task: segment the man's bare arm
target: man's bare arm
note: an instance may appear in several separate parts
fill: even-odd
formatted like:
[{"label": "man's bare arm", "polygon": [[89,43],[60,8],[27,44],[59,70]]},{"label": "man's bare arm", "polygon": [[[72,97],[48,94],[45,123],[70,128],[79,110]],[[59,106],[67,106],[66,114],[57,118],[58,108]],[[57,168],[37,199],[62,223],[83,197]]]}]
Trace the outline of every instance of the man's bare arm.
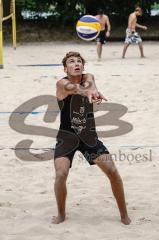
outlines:
[{"label": "man's bare arm", "polygon": [[141,25],[137,23],[136,22],[136,27],[140,28],[144,30],[147,30],[147,27],[143,25]]},{"label": "man's bare arm", "polygon": [[99,92],[95,83],[95,80],[93,75],[91,74],[85,74],[83,77],[84,83],[84,87],[88,88],[87,96],[89,100],[90,103],[101,103],[102,99],[103,100],[107,101],[107,99]]},{"label": "man's bare arm", "polygon": [[106,20],[107,30],[108,31],[110,32],[111,30],[111,26],[110,21],[108,16],[106,16]]},{"label": "man's bare arm", "polygon": [[110,36],[111,26],[109,19],[109,17],[105,15],[105,23],[107,26],[106,38],[107,37],[109,37]]},{"label": "man's bare arm", "polygon": [[80,84],[72,83],[67,79],[63,79],[59,80],[56,84],[56,94],[57,98],[61,100],[68,96],[68,95],[77,94],[83,95],[86,96],[87,94],[87,89],[81,88]]},{"label": "man's bare arm", "polygon": [[95,82],[94,75],[89,73],[88,74],[84,74],[83,77],[83,85],[84,87],[89,89],[90,90],[96,90],[97,92],[97,88]]},{"label": "man's bare arm", "polygon": [[57,88],[56,95],[59,100],[63,100],[65,98],[69,95],[75,94],[79,94],[88,97],[88,99],[90,103],[95,102],[101,102],[101,100],[106,100],[102,94],[98,92],[95,82],[94,77],[92,74],[84,74],[83,77],[83,85],[72,83],[67,79],[62,79],[57,82],[56,87]]},{"label": "man's bare arm", "polygon": [[56,94],[57,98],[62,100],[63,99],[67,97],[68,95],[77,94],[84,95],[82,96],[87,96],[90,102],[92,102],[92,97],[97,98],[97,96],[96,96],[98,93],[94,80],[94,76],[91,74],[84,74],[83,77],[83,85],[75,83],[71,83],[68,79],[63,79],[59,80],[56,84]]}]

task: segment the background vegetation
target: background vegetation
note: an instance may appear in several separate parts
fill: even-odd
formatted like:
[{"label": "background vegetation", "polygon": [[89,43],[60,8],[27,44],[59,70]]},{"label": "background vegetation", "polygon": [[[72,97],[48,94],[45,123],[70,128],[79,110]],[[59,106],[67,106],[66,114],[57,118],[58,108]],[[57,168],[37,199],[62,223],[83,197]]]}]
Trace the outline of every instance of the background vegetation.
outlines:
[{"label": "background vegetation", "polygon": [[[111,22],[112,28],[111,40],[120,40],[124,37],[125,27],[126,29],[128,15],[133,11],[135,6],[142,6],[144,13],[142,18],[139,18],[139,22],[148,25],[149,29],[147,32],[143,32],[143,37],[149,39],[159,39],[159,16],[152,16],[152,12],[153,10],[159,13],[159,0],[117,0],[16,0],[16,6],[17,26],[18,36],[21,41],[34,40],[32,41],[51,40],[66,40],[72,38],[76,38],[75,26],[77,21],[82,15],[87,14],[95,15],[98,9],[102,8],[109,17]],[[4,27],[6,34],[7,39],[10,31],[10,26],[8,20]],[[5,6],[11,0],[3,0]]]}]

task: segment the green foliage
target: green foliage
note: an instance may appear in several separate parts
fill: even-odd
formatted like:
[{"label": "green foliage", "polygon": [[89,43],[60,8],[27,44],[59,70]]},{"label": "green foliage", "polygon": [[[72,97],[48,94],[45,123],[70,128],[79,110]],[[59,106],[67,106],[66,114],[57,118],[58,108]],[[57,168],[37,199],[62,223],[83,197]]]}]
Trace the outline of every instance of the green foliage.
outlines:
[{"label": "green foliage", "polygon": [[48,10],[49,2],[53,2],[52,1],[38,0],[16,0],[16,3],[17,7],[21,9],[22,10],[40,11],[46,11]]},{"label": "green foliage", "polygon": [[155,3],[158,8],[159,0],[148,0],[150,1],[144,0],[109,0],[16,0],[17,12],[20,14],[22,10],[28,10],[38,12],[45,12],[52,11],[53,13],[53,18],[60,22],[63,25],[73,23],[82,15],[87,14],[85,13],[94,15],[98,12],[96,11],[100,8],[103,8],[106,14],[113,17],[114,16],[121,18],[125,17],[126,19],[128,15],[128,14],[134,10],[134,7],[138,5],[142,7],[144,11],[144,12],[148,17],[150,14],[151,8]]},{"label": "green foliage", "polygon": [[159,9],[159,2],[157,5],[156,1],[153,6],[152,4],[152,9],[157,10]]}]

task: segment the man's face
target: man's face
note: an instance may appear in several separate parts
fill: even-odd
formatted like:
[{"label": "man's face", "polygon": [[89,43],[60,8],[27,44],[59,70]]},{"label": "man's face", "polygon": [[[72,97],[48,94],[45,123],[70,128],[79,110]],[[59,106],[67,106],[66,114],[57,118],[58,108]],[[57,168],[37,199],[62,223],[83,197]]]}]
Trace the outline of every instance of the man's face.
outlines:
[{"label": "man's face", "polygon": [[142,10],[138,10],[140,11],[137,11],[137,16],[142,16]]},{"label": "man's face", "polygon": [[73,76],[78,76],[82,75],[82,73],[84,69],[83,62],[82,64],[82,59],[80,57],[76,57],[72,56],[73,57],[69,57],[66,61],[66,67],[64,67],[64,70],[68,75]]}]

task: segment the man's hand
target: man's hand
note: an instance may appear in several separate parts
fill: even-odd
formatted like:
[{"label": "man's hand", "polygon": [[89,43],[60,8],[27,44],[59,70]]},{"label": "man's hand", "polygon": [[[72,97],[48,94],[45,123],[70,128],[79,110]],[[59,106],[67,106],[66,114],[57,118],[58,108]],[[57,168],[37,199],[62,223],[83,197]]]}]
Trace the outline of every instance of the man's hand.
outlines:
[{"label": "man's hand", "polygon": [[83,95],[87,96],[89,103],[95,103],[99,104],[103,101],[102,100],[108,101],[107,100],[100,92],[98,92],[95,82],[94,77],[92,74],[85,74],[83,78],[85,80],[83,84],[84,89],[82,90],[83,94]]},{"label": "man's hand", "polygon": [[146,30],[149,29],[145,26],[144,25],[142,29],[144,30]]},{"label": "man's hand", "polygon": [[110,31],[107,31],[106,33],[106,37],[110,37]]},{"label": "man's hand", "polygon": [[87,98],[88,96],[89,103],[95,103],[99,104],[103,101],[102,100],[108,101],[107,100],[100,92],[93,90],[95,91],[88,91]]}]

